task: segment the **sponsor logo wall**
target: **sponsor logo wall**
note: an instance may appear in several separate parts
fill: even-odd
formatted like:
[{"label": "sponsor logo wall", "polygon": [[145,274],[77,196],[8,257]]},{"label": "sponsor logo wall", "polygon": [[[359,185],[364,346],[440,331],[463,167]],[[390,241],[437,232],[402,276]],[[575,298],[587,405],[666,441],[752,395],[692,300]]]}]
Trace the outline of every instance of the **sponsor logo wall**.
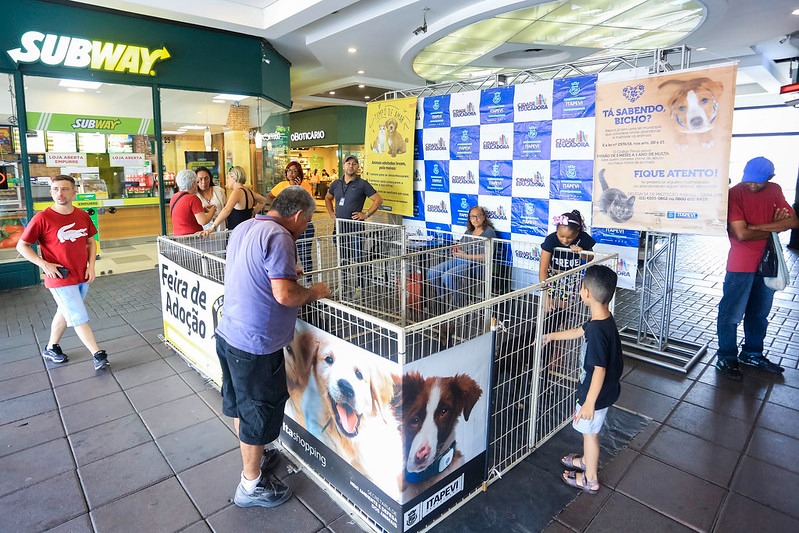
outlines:
[{"label": "sponsor logo wall", "polygon": [[[413,185],[415,202],[422,202],[404,222],[418,231],[425,229],[441,229],[461,233],[465,231],[467,209],[477,204],[485,207],[501,238],[540,244],[547,235],[555,230],[552,218],[574,209],[581,211],[590,232],[598,242],[595,251],[620,254],[619,287],[634,288],[637,262],[638,232],[592,227],[592,205],[594,201],[596,75],[570,78],[423,98],[418,101]],[[529,257],[514,257],[514,266],[538,271],[538,249]]]}]

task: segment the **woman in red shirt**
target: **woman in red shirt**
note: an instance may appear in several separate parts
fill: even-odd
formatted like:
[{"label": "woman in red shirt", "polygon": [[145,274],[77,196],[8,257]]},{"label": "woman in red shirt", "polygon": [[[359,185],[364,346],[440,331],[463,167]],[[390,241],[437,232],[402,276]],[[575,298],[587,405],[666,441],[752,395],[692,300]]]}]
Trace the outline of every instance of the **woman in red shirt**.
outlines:
[{"label": "woman in red shirt", "polygon": [[203,225],[209,223],[213,218],[216,211],[216,206],[203,207],[201,200],[196,196],[197,186],[197,177],[195,172],[191,170],[181,170],[175,178],[179,191],[172,196],[170,203],[170,211],[174,236],[190,235],[202,231]]}]

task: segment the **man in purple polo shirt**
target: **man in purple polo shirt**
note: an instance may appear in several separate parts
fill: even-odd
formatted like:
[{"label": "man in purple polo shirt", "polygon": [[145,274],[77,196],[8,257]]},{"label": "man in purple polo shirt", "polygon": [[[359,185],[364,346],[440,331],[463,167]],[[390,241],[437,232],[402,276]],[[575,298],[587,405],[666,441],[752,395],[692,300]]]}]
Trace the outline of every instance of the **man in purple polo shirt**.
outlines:
[{"label": "man in purple polo shirt", "polygon": [[260,215],[239,225],[231,234],[227,249],[225,275],[225,301],[221,320],[217,330],[217,353],[222,369],[223,414],[234,418],[234,425],[238,433],[243,463],[241,478],[233,500],[240,507],[275,507],[290,499],[291,489],[273,477],[262,477],[262,471],[267,472],[279,461],[278,453],[273,447],[265,451],[265,446],[278,437],[282,423],[285,403],[288,398],[283,348],[292,341],[298,306],[329,296],[330,290],[322,282],[306,288],[297,283],[295,239],[307,228],[317,205],[309,193],[298,186],[290,186],[280,193],[265,216]]}]

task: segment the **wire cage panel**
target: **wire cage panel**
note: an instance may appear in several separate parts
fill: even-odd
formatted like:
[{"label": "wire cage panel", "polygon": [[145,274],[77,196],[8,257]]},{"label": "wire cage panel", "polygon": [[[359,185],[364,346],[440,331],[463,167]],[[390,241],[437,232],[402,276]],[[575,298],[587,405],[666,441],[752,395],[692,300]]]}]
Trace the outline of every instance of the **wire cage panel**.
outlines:
[{"label": "wire cage panel", "polygon": [[[445,232],[429,232],[420,246],[418,236],[406,235],[403,226],[362,225],[346,235],[372,240],[375,251],[369,256],[362,247],[359,261],[342,264],[340,234],[318,235],[306,242],[319,253],[314,268],[299,280],[303,284],[326,282],[333,290],[333,296],[301,307],[298,318],[375,355],[403,365],[426,358],[490,332],[495,331],[492,358],[486,481],[492,483],[572,420],[579,369],[580,341],[556,342],[541,346],[541,334],[580,326],[591,317],[578,295],[585,268],[598,263],[615,267],[616,255],[558,250],[576,257],[574,267],[537,284],[540,257],[537,244],[496,239],[475,241],[469,255],[483,257],[470,262],[468,272],[456,272],[446,285],[437,285],[431,271],[463,248],[455,235]],[[159,252],[178,264],[219,283],[224,282],[226,232],[205,239],[192,237],[159,238]],[[355,509],[369,523],[368,515]],[[347,280],[361,282],[353,287]]]}]

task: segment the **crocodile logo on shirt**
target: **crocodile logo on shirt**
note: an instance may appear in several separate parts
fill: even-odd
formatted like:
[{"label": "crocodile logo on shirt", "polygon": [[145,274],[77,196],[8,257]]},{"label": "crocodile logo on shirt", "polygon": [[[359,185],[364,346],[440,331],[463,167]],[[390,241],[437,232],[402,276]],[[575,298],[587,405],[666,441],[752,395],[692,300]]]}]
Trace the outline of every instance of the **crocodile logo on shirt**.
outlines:
[{"label": "crocodile logo on shirt", "polygon": [[74,242],[79,238],[88,236],[88,232],[86,228],[78,229],[71,229],[77,223],[73,223],[64,226],[60,228],[57,232],[57,237],[60,243],[64,243],[68,240]]}]

